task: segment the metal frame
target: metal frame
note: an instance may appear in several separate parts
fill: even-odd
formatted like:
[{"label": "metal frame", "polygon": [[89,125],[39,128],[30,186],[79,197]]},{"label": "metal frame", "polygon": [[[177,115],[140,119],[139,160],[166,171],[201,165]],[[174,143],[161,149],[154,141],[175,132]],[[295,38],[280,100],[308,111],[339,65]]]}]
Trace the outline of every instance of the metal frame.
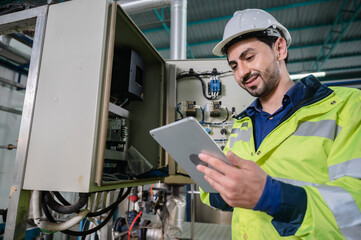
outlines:
[{"label": "metal frame", "polygon": [[33,118],[33,112],[39,74],[40,64],[46,25],[48,5],[0,16],[0,34],[10,33],[26,29],[35,25],[35,33],[32,52],[31,55],[29,71],[22,115],[19,136],[19,142],[15,162],[13,179],[13,183],[11,190],[5,232],[5,239],[24,239],[25,235],[30,199],[30,191],[26,190],[23,190],[23,183],[27,156],[29,139],[31,132],[31,126]]},{"label": "metal frame", "polygon": [[[311,71],[321,71],[326,62],[330,57],[333,51],[338,44],[341,40],[350,25],[361,10],[361,4],[359,4],[354,0],[344,0],[339,11],[337,16],[324,43],[323,44],[321,49],[312,67]],[[352,14],[352,16],[345,18],[347,14]]]}]

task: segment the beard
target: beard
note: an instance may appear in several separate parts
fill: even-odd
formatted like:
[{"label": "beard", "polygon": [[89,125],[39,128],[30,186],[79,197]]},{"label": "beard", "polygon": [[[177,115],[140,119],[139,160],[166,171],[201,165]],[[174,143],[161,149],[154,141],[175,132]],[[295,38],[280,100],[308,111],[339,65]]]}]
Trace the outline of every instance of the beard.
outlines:
[{"label": "beard", "polygon": [[[276,87],[278,84],[280,77],[280,72],[278,67],[276,61],[273,61],[263,72],[257,71],[254,72],[249,74],[243,78],[241,87],[245,89],[249,94],[255,97],[261,98],[265,97],[274,91]],[[252,77],[258,77],[261,81],[257,84],[259,85],[254,85],[250,87],[248,87],[244,84]]]}]

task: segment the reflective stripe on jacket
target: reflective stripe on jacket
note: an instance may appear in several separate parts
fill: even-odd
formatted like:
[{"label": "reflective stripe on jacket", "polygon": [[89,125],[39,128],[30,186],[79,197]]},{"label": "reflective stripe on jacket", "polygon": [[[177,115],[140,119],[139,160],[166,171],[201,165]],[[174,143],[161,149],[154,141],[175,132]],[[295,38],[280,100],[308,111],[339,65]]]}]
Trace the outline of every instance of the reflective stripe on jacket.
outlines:
[{"label": "reflective stripe on jacket", "polygon": [[[339,87],[329,88],[319,84],[318,80],[311,76],[302,80],[307,86],[305,97],[300,106],[276,127],[263,141],[257,150],[255,149],[252,120],[243,113],[236,119],[228,142],[224,150],[225,154],[229,149],[242,158],[256,162],[272,177],[284,182],[303,187],[307,194],[307,210],[303,221],[294,236],[281,237],[271,223],[272,217],[262,212],[238,208],[233,208],[232,227],[232,239],[357,239],[361,239],[361,106],[361,94],[359,90]],[[210,206],[209,194],[201,191],[201,200]]]}]

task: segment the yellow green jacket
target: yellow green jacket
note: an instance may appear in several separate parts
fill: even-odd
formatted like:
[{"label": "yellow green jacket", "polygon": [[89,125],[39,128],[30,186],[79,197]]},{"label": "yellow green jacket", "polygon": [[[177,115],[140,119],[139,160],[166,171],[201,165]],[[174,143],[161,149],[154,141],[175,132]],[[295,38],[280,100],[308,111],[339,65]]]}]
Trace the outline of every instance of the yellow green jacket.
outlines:
[{"label": "yellow green jacket", "polygon": [[230,207],[224,203],[211,204],[210,194],[204,192],[200,189],[201,199],[204,203],[225,210],[233,210],[232,225],[232,239],[328,239],[361,239],[361,112],[361,91],[356,89],[337,87],[329,88],[319,83],[313,76],[301,80],[306,86],[306,92],[301,104],[280,123],[262,142],[256,151],[254,142],[252,120],[244,113],[239,115],[236,119],[228,142],[224,150],[225,154],[229,149],[243,159],[254,161],[274,179],[297,186],[303,187],[307,195],[307,208],[301,224],[297,226],[287,223],[283,227],[295,228],[291,236],[282,236],[285,229],[278,229],[280,224],[273,221],[271,216],[264,212]]}]

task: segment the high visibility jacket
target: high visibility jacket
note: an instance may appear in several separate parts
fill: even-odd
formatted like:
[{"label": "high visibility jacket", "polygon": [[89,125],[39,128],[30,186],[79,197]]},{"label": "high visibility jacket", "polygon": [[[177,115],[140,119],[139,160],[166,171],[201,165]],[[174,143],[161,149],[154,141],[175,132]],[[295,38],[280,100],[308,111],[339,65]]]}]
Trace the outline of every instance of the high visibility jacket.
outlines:
[{"label": "high visibility jacket", "polygon": [[[296,230],[293,236],[281,237],[278,228],[271,222],[272,217],[263,212],[239,208],[233,208],[232,225],[232,239],[328,239],[361,239],[361,105],[361,91],[356,89],[336,87],[329,88],[320,84],[315,77],[311,76],[301,80],[306,86],[306,92],[302,101],[291,113],[287,114],[278,126],[266,136],[257,150],[255,149],[252,120],[244,113],[240,114],[235,121],[229,140],[224,150],[225,154],[229,149],[243,159],[254,161],[273,178],[294,185],[303,187],[307,195],[307,208],[302,223]],[[210,206],[209,193],[201,192],[201,200]]]}]

